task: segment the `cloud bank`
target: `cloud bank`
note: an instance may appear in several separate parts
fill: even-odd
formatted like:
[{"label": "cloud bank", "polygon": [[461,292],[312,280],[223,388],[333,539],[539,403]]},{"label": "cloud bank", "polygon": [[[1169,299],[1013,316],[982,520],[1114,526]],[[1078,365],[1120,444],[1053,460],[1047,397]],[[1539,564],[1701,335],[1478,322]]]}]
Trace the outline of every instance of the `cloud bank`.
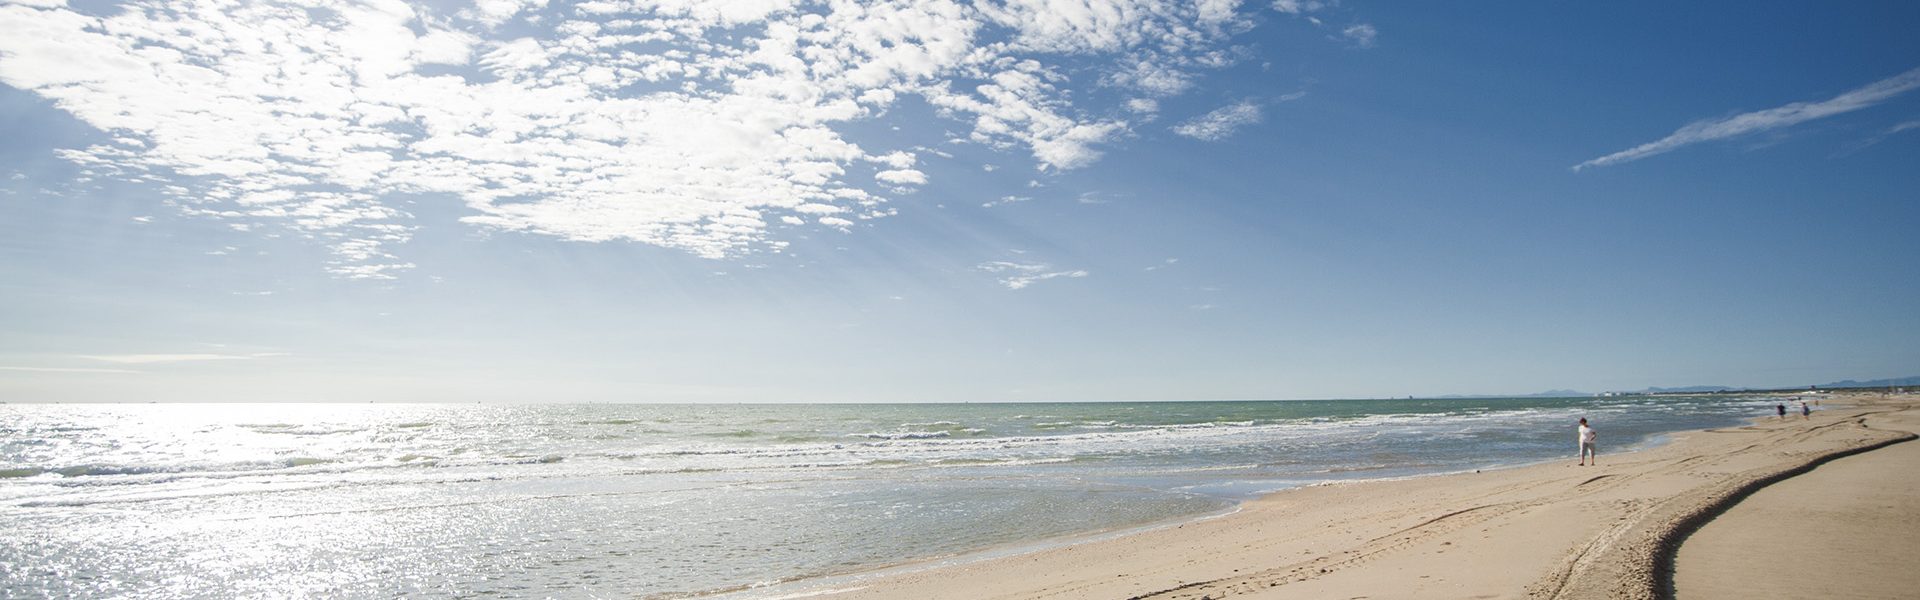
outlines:
[{"label": "cloud bank", "polygon": [[1920,87],[1920,67],[1900,74],[1841,94],[1829,100],[1818,102],[1798,102],[1770,109],[1745,113],[1722,119],[1696,121],[1661,139],[1577,164],[1571,169],[1578,171],[1592,167],[1602,167],[1641,159],[1670,151],[1687,145],[1733,137],[1754,132],[1776,129],[1869,107]]},{"label": "cloud bank", "polygon": [[[960,126],[957,139],[1030,157],[1037,170],[1070,169],[1091,164],[1151,99],[1186,91],[1201,71],[1231,63],[1227,39],[1253,25],[1236,0],[1104,0],[892,1],[482,0],[467,6],[417,6],[393,0],[294,0],[260,3],[225,0],[137,0],[103,10],[40,0],[0,5],[0,82],[32,92],[106,134],[110,141],[60,153],[93,175],[161,182],[177,208],[246,229],[265,224],[289,226],[333,249],[332,272],[349,278],[389,278],[413,266],[396,253],[417,227],[406,202],[416,195],[460,198],[474,226],[588,242],[630,241],[716,258],[784,247],[773,228],[817,225],[842,229],[890,214],[885,193],[906,193],[929,182],[915,148],[870,148],[841,134],[849,124],[878,119],[911,97]],[[1093,87],[1123,91],[1111,107],[1084,103],[1074,90]]]}]

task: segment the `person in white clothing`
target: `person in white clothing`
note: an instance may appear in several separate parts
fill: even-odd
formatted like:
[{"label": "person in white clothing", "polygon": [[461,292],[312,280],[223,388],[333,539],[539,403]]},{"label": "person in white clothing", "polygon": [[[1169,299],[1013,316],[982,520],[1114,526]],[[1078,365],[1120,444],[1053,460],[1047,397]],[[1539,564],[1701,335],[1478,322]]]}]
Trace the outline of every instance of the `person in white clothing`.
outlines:
[{"label": "person in white clothing", "polygon": [[1586,418],[1580,418],[1577,433],[1577,442],[1581,461],[1579,466],[1586,466],[1590,457],[1593,465],[1597,467],[1597,457],[1595,446],[1597,435],[1594,429],[1589,426]]}]

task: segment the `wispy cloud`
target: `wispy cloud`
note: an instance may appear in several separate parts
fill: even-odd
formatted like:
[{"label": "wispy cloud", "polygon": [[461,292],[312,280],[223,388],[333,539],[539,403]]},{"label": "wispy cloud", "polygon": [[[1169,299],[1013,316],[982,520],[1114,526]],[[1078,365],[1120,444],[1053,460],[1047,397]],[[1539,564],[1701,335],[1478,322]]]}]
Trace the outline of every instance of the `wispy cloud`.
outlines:
[{"label": "wispy cloud", "polygon": [[998,275],[1000,284],[1012,290],[1023,289],[1037,282],[1058,278],[1080,278],[1088,276],[1089,272],[1085,270],[1056,270],[1048,264],[1040,263],[1021,263],[1006,261],[992,261],[975,266],[977,270]]},{"label": "wispy cloud", "polygon": [[1852,143],[1835,154],[1838,156],[1844,156],[1867,149],[1891,137],[1907,131],[1920,129],[1920,120],[1909,120],[1891,126],[1865,139]]},{"label": "wispy cloud", "polygon": [[75,357],[98,361],[125,364],[149,364],[202,361],[245,360],[289,356],[288,353],[219,354],[208,353],[183,353],[179,354],[127,354],[105,355],[77,355]]},{"label": "wispy cloud", "polygon": [[1262,108],[1260,104],[1250,99],[1220,108],[1172,127],[1174,133],[1184,136],[1205,141],[1215,141],[1229,136],[1242,127],[1260,122],[1262,118]]},{"label": "wispy cloud", "polygon": [[1077,204],[1090,205],[1099,205],[1108,204],[1120,199],[1127,198],[1129,194],[1118,193],[1101,190],[1094,190],[1080,193],[1076,198]]},{"label": "wispy cloud", "polygon": [[102,368],[76,368],[0,366],[0,371],[58,373],[89,373],[112,374],[141,374],[146,372],[137,370]]},{"label": "wispy cloud", "polygon": [[1750,112],[1721,119],[1696,121],[1661,139],[1580,163],[1572,167],[1574,171],[1629,162],[1667,152],[1687,145],[1729,138],[1749,133],[1782,128],[1804,122],[1867,108],[1920,87],[1920,67],[1849,91],[1828,100],[1817,102],[1798,102],[1770,109]]}]

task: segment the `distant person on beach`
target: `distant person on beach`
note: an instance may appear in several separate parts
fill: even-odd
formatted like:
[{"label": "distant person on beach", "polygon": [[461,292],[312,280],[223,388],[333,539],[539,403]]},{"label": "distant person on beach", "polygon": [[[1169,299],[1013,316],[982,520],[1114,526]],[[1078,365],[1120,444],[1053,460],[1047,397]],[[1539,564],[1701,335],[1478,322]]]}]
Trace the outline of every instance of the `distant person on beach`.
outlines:
[{"label": "distant person on beach", "polygon": [[1805,401],[1800,402],[1800,409],[1803,416],[1803,420],[1810,419],[1810,411],[1809,407]]},{"label": "distant person on beach", "polygon": [[1784,421],[1786,414],[1786,408],[1784,404],[1776,404],[1777,413],[1780,419]]},{"label": "distant person on beach", "polygon": [[1597,434],[1588,424],[1587,419],[1583,417],[1579,421],[1579,426],[1577,432],[1577,439],[1580,456],[1580,466],[1586,466],[1590,457],[1593,465],[1597,467],[1597,456],[1595,445]]}]

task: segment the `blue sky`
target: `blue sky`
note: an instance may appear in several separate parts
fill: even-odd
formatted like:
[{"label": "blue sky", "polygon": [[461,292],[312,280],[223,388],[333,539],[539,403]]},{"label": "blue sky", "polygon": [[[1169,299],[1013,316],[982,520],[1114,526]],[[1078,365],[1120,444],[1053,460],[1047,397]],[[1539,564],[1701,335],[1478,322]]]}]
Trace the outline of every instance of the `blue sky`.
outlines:
[{"label": "blue sky", "polygon": [[529,401],[744,402],[1276,399],[1624,389],[1695,384],[1781,386],[1915,374],[1920,364],[1920,236],[1920,6],[1912,3],[1485,3],[1038,1],[989,2],[607,1],[125,3],[31,0],[0,4],[0,397],[8,401]]}]

